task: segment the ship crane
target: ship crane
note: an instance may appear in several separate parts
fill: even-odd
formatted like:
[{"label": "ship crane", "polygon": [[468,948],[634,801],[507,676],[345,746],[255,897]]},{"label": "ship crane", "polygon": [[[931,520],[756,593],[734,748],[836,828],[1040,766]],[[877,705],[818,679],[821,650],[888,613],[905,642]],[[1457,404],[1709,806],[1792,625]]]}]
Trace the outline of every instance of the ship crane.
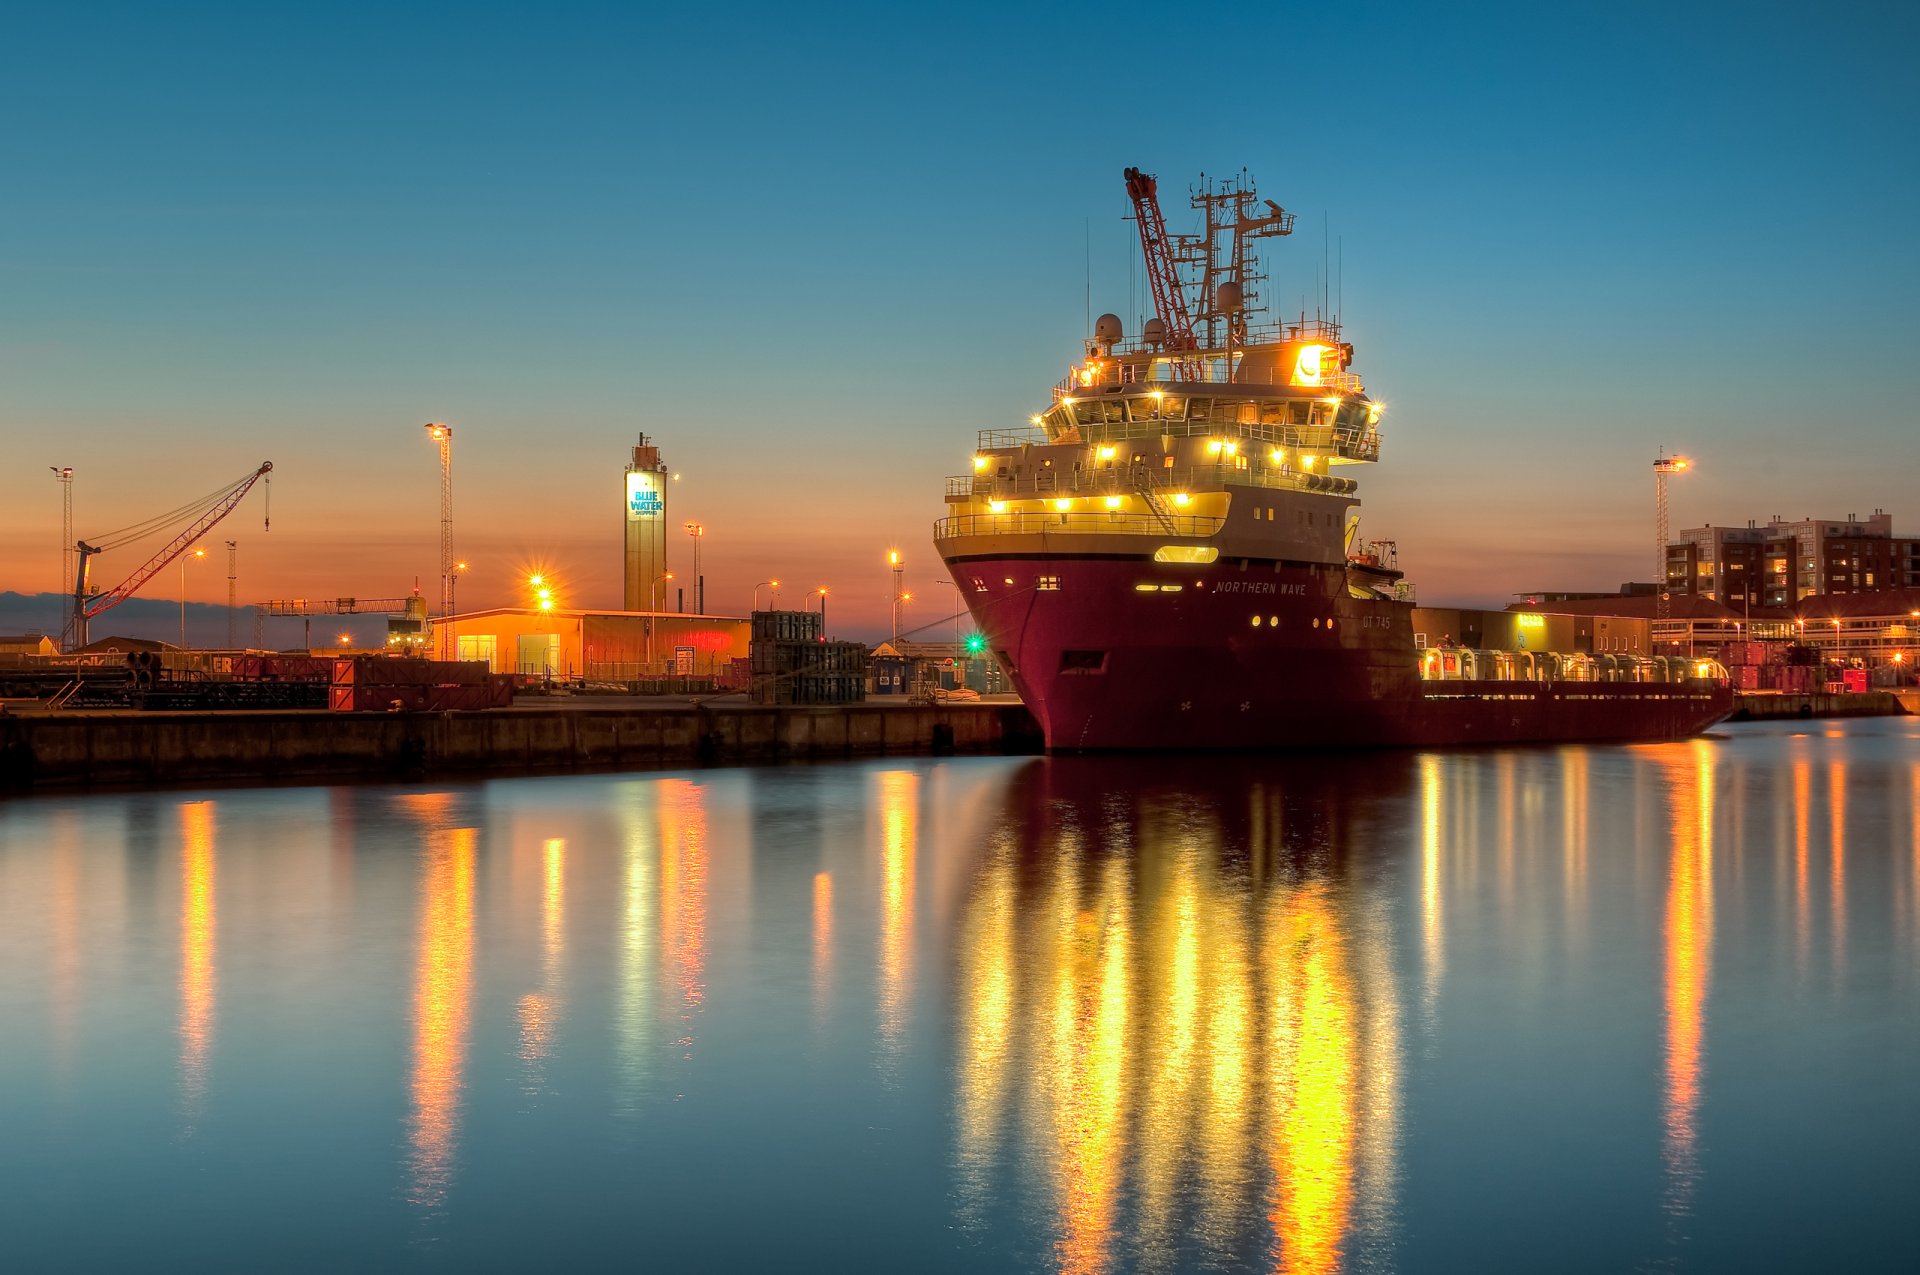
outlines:
[{"label": "ship crane", "polygon": [[[79,560],[69,618],[63,638],[63,648],[70,651],[87,645],[90,620],[132,597],[148,581],[180,557],[236,508],[253,486],[272,472],[271,461],[262,463],[256,470],[202,499],[96,539],[99,544],[75,541]],[[173,527],[186,520],[187,526],[115,588],[96,594],[89,593],[90,560],[95,555]],[[270,528],[270,504],[265,524]]]},{"label": "ship crane", "polygon": [[[1123,170],[1127,191],[1133,205],[1157,316],[1164,329],[1163,348],[1178,355],[1196,350],[1193,323],[1183,285],[1157,198],[1157,183],[1154,177],[1132,167]],[[1189,364],[1181,359],[1178,366],[1183,380],[1191,375]]]}]

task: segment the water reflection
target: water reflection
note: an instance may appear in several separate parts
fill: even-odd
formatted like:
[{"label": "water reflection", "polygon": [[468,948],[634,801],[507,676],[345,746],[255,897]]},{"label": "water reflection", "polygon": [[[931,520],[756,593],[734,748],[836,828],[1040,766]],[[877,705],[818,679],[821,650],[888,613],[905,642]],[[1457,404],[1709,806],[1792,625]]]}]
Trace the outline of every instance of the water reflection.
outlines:
[{"label": "water reflection", "polygon": [[542,981],[538,990],[522,997],[518,1009],[521,1038],[520,1055],[526,1074],[526,1090],[533,1094],[544,1087],[544,1063],[551,1052],[558,1019],[563,1007],[563,962],[565,947],[565,884],[566,842],[554,837],[544,841],[542,864]]},{"label": "water reflection", "polygon": [[705,786],[691,781],[671,778],[660,782],[662,945],[672,985],[678,994],[677,1012],[681,1031],[677,1043],[689,1059],[694,1042],[694,1021],[705,1003],[709,853]]},{"label": "water reflection", "polygon": [[813,882],[812,935],[812,988],[815,1026],[824,1021],[828,1005],[832,966],[833,940],[833,883],[831,873],[822,871],[815,874]]},{"label": "water reflection", "polygon": [[1712,965],[1713,926],[1714,753],[1712,744],[1698,740],[1660,750],[1660,761],[1667,772],[1672,835],[1664,934],[1666,950],[1665,1010],[1667,1031],[1664,1159],[1669,1173],[1665,1207],[1672,1216],[1688,1215],[1700,1174],[1697,1121],[1705,1069],[1705,1026]]},{"label": "water reflection", "polygon": [[625,865],[622,912],[620,921],[617,1032],[619,1087],[615,1111],[629,1119],[639,1114],[647,1074],[653,1003],[653,987],[657,972],[657,864],[660,844],[658,820],[643,808],[642,799],[652,785],[634,785],[639,791],[622,793],[619,808]]},{"label": "water reflection", "polygon": [[[1259,1260],[1285,1271],[1327,1271],[1384,1238],[1392,1214],[1401,1084],[1399,1019],[1386,911],[1355,902],[1348,879],[1341,789],[1302,767],[1303,779],[1279,787],[1217,763],[1175,775],[1130,761],[1057,759],[1035,764],[1014,786],[1008,828],[987,859],[960,921],[958,965],[957,1166],[963,1219],[980,1215],[996,1189],[990,1165],[1039,1164],[1053,1219],[1055,1267],[1063,1271]],[[1405,763],[1387,764],[1403,785]]]},{"label": "water reflection", "polygon": [[471,1002],[476,830],[464,828],[428,834],[423,895],[416,949],[413,1058],[411,1078],[409,1197],[416,1205],[432,1207],[445,1201],[456,1160],[463,1075]]},{"label": "water reflection", "polygon": [[215,807],[213,802],[192,802],[181,805],[180,1027],[180,1080],[182,1112],[190,1132],[204,1111],[208,1061],[213,1041],[217,990],[217,946],[215,886]]},{"label": "water reflection", "polygon": [[920,777],[915,771],[883,771],[874,778],[878,788],[877,814],[880,821],[882,888],[879,1019],[882,1042],[889,1054],[897,1052],[905,1026],[912,981],[916,840]]}]

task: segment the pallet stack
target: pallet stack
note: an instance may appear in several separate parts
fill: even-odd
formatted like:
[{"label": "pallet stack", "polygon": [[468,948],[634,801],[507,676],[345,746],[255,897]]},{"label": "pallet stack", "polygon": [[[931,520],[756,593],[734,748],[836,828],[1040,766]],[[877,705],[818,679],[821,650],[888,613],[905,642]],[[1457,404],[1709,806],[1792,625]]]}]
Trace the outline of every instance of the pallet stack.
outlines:
[{"label": "pallet stack", "polygon": [[831,705],[857,703],[864,699],[868,652],[864,644],[823,640],[820,614],[808,612],[768,611],[751,614],[750,667],[754,702],[765,705]]}]

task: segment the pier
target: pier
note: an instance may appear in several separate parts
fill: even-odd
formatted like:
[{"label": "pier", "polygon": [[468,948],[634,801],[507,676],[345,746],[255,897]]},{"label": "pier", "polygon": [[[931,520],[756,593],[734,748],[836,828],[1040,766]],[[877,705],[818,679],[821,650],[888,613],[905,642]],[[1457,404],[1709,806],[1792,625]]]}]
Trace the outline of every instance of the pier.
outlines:
[{"label": "pier", "polygon": [[54,713],[0,716],[0,791],[344,779],[407,779],[621,769],[661,769],[886,755],[1038,752],[1042,741],[1035,721],[1020,704],[992,703],[930,706],[871,704],[826,707],[681,704],[632,708],[575,706],[425,713],[341,713],[301,710],[211,713],[155,712]]}]

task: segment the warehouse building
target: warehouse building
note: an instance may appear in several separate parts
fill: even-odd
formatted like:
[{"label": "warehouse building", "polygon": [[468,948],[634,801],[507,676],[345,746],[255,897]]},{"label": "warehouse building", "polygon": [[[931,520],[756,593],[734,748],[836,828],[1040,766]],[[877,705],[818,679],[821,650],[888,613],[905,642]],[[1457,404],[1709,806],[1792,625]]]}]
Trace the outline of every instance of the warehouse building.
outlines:
[{"label": "warehouse building", "polygon": [[748,658],[750,626],[747,618],[656,612],[601,611],[519,608],[498,608],[457,615],[442,623],[452,626],[456,659],[486,662],[494,672],[568,679],[627,681],[668,676],[721,677],[728,675],[733,660]]}]

